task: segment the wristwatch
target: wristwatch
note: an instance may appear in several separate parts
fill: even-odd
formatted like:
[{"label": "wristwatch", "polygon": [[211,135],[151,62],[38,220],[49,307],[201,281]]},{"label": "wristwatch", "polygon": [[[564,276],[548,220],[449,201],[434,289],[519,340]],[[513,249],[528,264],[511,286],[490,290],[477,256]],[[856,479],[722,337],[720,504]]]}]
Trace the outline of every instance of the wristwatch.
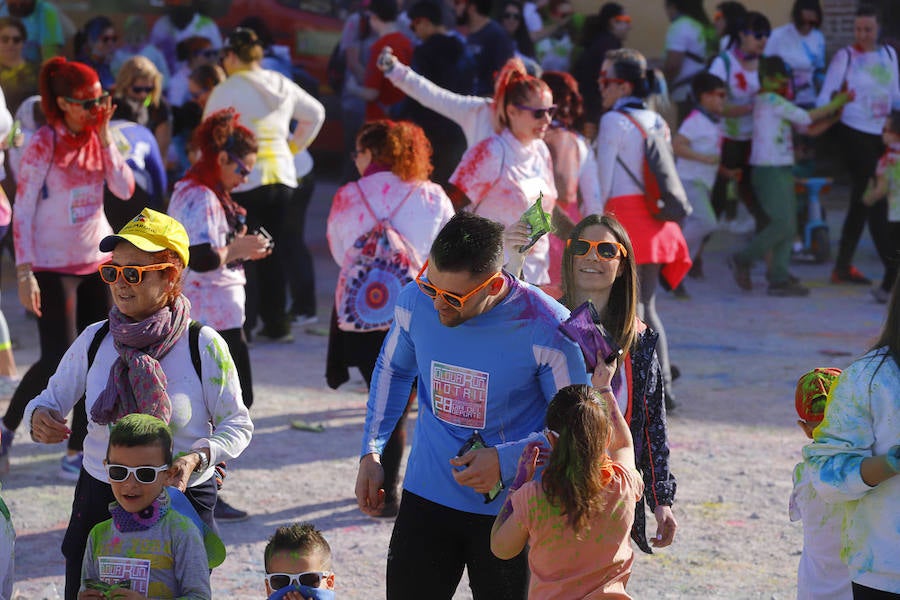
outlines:
[{"label": "wristwatch", "polygon": [[194,472],[203,472],[208,469],[209,464],[209,460],[204,452],[200,450],[194,450],[193,453],[198,455],[199,459],[198,465],[194,468]]}]

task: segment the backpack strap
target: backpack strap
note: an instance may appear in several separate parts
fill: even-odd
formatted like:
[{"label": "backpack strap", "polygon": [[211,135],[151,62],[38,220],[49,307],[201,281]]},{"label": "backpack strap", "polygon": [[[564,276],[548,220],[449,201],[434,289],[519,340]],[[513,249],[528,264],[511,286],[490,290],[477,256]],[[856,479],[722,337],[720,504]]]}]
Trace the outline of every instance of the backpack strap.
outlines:
[{"label": "backpack strap", "polygon": [[[638,187],[644,192],[646,193],[645,186],[636,176],[617,153],[616,159],[617,163],[625,170],[627,174]],[[627,111],[623,109],[620,109],[615,112],[618,112],[627,118],[638,130],[641,134],[643,140],[646,142],[648,135],[646,131],[636,118],[635,118]]]},{"label": "backpack strap", "polygon": [[364,205],[372,217],[376,224],[384,220],[390,222],[413,192],[420,187],[417,185],[413,186],[404,197],[385,219],[378,218],[367,199],[367,198],[361,187],[358,182],[354,182],[359,192]]},{"label": "backpack strap", "polygon": [[[189,346],[192,364],[198,378],[202,382],[202,375],[201,358],[199,348],[199,334],[204,324],[192,319],[189,326]],[[88,366],[88,370],[90,370],[100,346],[111,328],[107,319],[96,332],[90,344],[87,352]]]},{"label": "backpack strap", "polygon": [[87,354],[88,366],[88,370],[90,370],[100,346],[103,340],[109,332],[110,328],[109,322],[107,319],[96,332],[88,348]]},{"label": "backpack strap", "polygon": [[202,372],[201,359],[199,347],[199,337],[203,324],[200,322],[192,319],[189,325],[189,347],[192,365],[202,385]]}]

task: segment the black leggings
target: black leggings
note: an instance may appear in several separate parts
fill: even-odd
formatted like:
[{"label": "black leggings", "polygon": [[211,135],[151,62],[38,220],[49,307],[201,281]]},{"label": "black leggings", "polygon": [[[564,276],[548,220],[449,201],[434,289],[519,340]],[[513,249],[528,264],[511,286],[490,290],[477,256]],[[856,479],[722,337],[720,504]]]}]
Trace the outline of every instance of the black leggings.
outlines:
[{"label": "black leggings", "polygon": [[290,311],[291,315],[313,316],[317,313],[315,286],[315,276],[313,259],[305,240],[306,215],[315,187],[315,179],[311,173],[300,181],[285,211],[285,273],[292,300]]},{"label": "black leggings", "polygon": [[884,250],[891,246],[890,240],[884,239],[885,232],[883,226],[887,224],[886,213],[863,205],[862,198],[870,178],[874,175],[878,160],[885,150],[880,135],[870,134],[853,129],[841,123],[838,130],[844,160],[850,174],[851,192],[848,210],[842,228],[835,269],[844,273],[851,266],[856,248],[867,221],[877,250],[884,261]]},{"label": "black leggings", "polygon": [[527,597],[528,577],[527,550],[510,560],[500,560],[490,550],[490,536],[495,517],[459,511],[430,501],[404,490],[389,547],[387,563],[387,600],[418,600],[426,596],[431,600],[452,599],[464,570],[467,569],[474,600],[523,600]]},{"label": "black leggings", "polygon": [[243,328],[238,327],[232,329],[217,331],[226,343],[235,365],[241,389],[243,402],[248,409],[252,406],[254,398],[253,390],[251,364],[246,338]]},{"label": "black leggings", "polygon": [[900,600],[900,594],[893,593],[888,591],[879,590],[861,585],[854,582],[852,584],[852,590],[853,600]]},{"label": "black leggings", "polygon": [[[61,548],[66,561],[65,600],[76,600],[81,582],[81,569],[89,533],[94,526],[111,518],[108,505],[116,500],[108,483],[97,480],[82,469],[75,490],[70,519]],[[213,477],[200,484],[187,488],[185,494],[203,521],[217,532],[213,511],[217,498],[215,478]]]},{"label": "black leggings", "polygon": [[258,317],[262,322],[266,334],[272,337],[279,337],[290,332],[290,323],[286,313],[286,299],[287,293],[285,273],[285,211],[293,196],[294,190],[282,184],[262,185],[247,192],[233,194],[233,199],[247,210],[247,230],[252,232],[263,226],[271,235],[275,244],[272,253],[264,259],[244,263],[246,279],[246,312],[245,331],[250,332],[256,327]]},{"label": "black leggings", "polygon": [[[21,423],[27,404],[45,389],[50,378],[55,372],[64,354],[77,337],[88,325],[107,318],[110,308],[110,298],[108,286],[102,281],[98,273],[78,276],[52,272],[43,271],[34,273],[41,292],[41,306],[42,316],[37,319],[40,347],[40,357],[25,374],[10,401],[3,423],[8,430],[15,431]],[[81,451],[87,431],[87,419],[83,399],[74,406],[72,429],[68,442],[68,450]]]}]

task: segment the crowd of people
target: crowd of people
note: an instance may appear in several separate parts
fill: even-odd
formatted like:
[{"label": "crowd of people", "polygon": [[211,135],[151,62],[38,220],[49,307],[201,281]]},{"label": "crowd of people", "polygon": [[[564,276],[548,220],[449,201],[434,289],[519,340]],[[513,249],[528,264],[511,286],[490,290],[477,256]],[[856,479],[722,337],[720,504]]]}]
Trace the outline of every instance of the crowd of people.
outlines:
[{"label": "crowd of people", "polygon": [[[879,525],[896,515],[900,368],[900,93],[897,51],[878,40],[878,13],[862,5],[854,18],[854,42],[827,59],[820,0],[794,0],[789,24],[773,29],[768,17],[737,2],[721,2],[710,19],[699,0],[664,0],[669,23],[661,70],[626,43],[634,22],[622,5],[608,1],[593,15],[577,15],[567,0],[364,1],[348,13],[334,57],[342,69],[333,74],[348,160],[326,222],[329,248],[340,272],[329,317],[326,384],[337,389],[358,368],[369,391],[355,494],[362,513],[395,520],[386,566],[387,598],[451,598],[465,568],[475,598],[627,598],[635,545],[647,554],[674,543],[677,529],[666,415],[677,406],[673,384],[678,375],[656,300],[665,290],[686,299],[685,277],[703,278],[703,246],[722,229],[747,238],[727,259],[737,287],[753,290],[753,262],[765,262],[768,296],[806,296],[810,292],[789,270],[806,214],[794,190],[824,149],[814,138],[833,127],[850,176],[850,198],[830,282],[870,285],[852,259],[867,222],[885,272],[871,296],[890,311],[878,343],[845,370],[815,370],[800,380],[796,407],[811,443],[796,471],[791,515],[804,521],[805,541],[798,582],[801,598],[899,598],[898,531]],[[129,16],[121,31],[104,15],[85,22],[66,52],[58,10],[46,0],[11,0],[0,8],[0,135],[10,156],[0,199],[0,235],[11,230],[20,303],[36,317],[41,357],[19,379],[5,320],[0,312],[0,391],[12,395],[0,427],[0,476],[8,471],[17,429],[41,444],[68,441],[59,476],[77,483],[64,543],[66,599],[211,597],[210,573],[224,558],[218,524],[248,517],[221,497],[228,466],[253,441],[251,342],[291,343],[293,326],[317,322],[316,280],[303,230],[317,172],[309,151],[327,116],[315,89],[258,17],[224,33],[191,0],[171,0],[151,29],[140,15]],[[336,578],[328,544],[311,523],[279,527],[265,549],[265,586],[270,598],[333,598]],[[13,527],[0,498],[0,599],[11,594]],[[419,412],[405,472],[401,472],[408,413],[415,404]],[[647,507],[656,525],[648,536]]]}]

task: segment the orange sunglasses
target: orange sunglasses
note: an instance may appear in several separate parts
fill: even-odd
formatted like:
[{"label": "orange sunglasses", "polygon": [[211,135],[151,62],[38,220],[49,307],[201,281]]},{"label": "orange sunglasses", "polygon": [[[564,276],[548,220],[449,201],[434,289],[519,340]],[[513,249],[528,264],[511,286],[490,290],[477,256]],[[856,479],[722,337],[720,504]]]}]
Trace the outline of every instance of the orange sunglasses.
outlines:
[{"label": "orange sunglasses", "polygon": [[420,290],[427,296],[433,299],[439,296],[450,306],[458,311],[462,311],[466,302],[474,295],[486,287],[493,281],[496,276],[501,275],[500,270],[491,276],[475,288],[463,296],[452,293],[437,287],[423,280],[422,277],[430,261],[426,260],[416,277],[415,280]]},{"label": "orange sunglasses", "polygon": [[115,284],[120,274],[129,285],[137,285],[141,283],[144,271],[155,271],[164,270],[168,268],[175,268],[174,264],[167,262],[142,266],[132,265],[123,266],[115,265],[109,263],[101,265],[98,269],[102,280],[108,284]]},{"label": "orange sunglasses", "polygon": [[581,239],[573,240],[569,239],[566,244],[573,254],[578,256],[587,255],[593,248],[600,260],[612,260],[620,256],[627,257],[627,252],[623,245],[619,242],[601,241],[593,241]]}]

